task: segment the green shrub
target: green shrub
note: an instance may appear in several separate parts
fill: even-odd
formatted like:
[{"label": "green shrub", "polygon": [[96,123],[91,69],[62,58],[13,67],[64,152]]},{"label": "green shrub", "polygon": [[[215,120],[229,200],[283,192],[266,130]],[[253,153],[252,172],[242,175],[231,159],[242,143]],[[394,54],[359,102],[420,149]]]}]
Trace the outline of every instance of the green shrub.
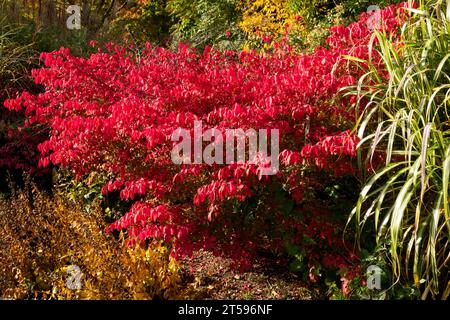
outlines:
[{"label": "green shrub", "polygon": [[109,36],[113,36],[115,41],[122,40],[144,43],[147,41],[161,45],[165,45],[170,39],[169,29],[173,22],[166,9],[167,0],[158,0],[154,1],[146,1],[136,2],[120,11],[115,19],[111,23],[108,30]]},{"label": "green shrub", "polygon": [[[235,46],[242,44],[243,36],[238,26],[238,22],[240,18],[239,0],[172,0],[167,2],[167,9],[174,21],[171,30],[175,43],[182,42],[189,42],[192,46],[201,48],[207,45],[214,45],[219,48],[226,49],[231,49]],[[226,36],[227,30],[231,35],[231,39]]]}]

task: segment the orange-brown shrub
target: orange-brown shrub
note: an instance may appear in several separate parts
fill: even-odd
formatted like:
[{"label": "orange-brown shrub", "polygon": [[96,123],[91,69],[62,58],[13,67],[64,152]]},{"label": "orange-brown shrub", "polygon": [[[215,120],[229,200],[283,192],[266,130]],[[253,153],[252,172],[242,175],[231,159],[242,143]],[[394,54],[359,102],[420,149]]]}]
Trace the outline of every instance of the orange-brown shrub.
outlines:
[{"label": "orange-brown shrub", "polygon": [[[179,267],[170,257],[166,249],[156,242],[147,249],[138,248],[128,249],[110,235],[106,234],[100,206],[91,206],[90,213],[84,213],[67,202],[62,195],[48,196],[28,184],[28,191],[13,192],[9,199],[0,199],[0,275],[0,298],[27,299],[148,299],[156,298],[163,299],[176,298],[179,279]],[[68,269],[71,265],[78,266],[82,272],[81,281],[82,287],[78,290],[72,290],[66,285],[69,276]]]}]

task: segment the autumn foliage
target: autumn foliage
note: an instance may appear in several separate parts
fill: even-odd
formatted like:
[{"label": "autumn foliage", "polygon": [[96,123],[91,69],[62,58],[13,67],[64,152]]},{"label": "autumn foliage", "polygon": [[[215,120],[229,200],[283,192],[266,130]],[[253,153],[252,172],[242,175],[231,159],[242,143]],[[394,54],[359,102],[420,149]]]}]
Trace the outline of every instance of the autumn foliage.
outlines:
[{"label": "autumn foliage", "polygon": [[[55,194],[53,198],[40,191],[27,179],[25,190],[20,191],[13,187],[11,199],[0,198],[0,270],[2,274],[0,281],[0,297],[8,299],[153,299],[170,299],[178,297],[180,280],[178,263],[170,258],[166,248],[156,241],[147,249],[137,247],[126,248],[120,242],[104,232],[105,225],[98,201],[94,204],[89,212],[78,209],[61,194]],[[80,268],[80,287],[75,289],[67,285],[71,276],[70,267]]]},{"label": "autumn foliage", "polygon": [[[104,194],[118,192],[122,200],[133,202],[131,209],[109,227],[109,231],[126,231],[129,245],[144,244],[155,239],[163,240],[170,248],[174,258],[188,255],[200,248],[231,257],[242,267],[250,267],[253,253],[266,244],[274,251],[292,243],[302,248],[309,270],[323,267],[333,269],[350,266],[357,256],[348,252],[341,238],[342,230],[339,213],[331,212],[319,195],[331,182],[358,173],[355,161],[358,140],[351,131],[355,122],[355,99],[343,97],[339,90],[354,83],[363,73],[362,68],[346,59],[346,55],[364,59],[368,58],[368,44],[373,33],[367,22],[368,16],[364,13],[359,21],[346,27],[333,27],[326,47],[319,48],[312,54],[295,54],[283,42],[271,53],[216,51],[210,48],[200,53],[182,44],[174,51],[149,45],[139,56],[121,47],[110,45],[87,58],[75,57],[65,48],[40,55],[46,67],[33,71],[34,80],[46,89],[42,94],[33,95],[26,92],[16,99],[7,101],[6,106],[11,110],[25,110],[28,126],[44,124],[50,128],[50,138],[39,146],[41,156],[40,165],[45,167],[51,163],[71,170],[79,177],[94,171],[110,179],[103,189]],[[227,165],[175,165],[171,159],[171,134],[178,128],[192,129],[195,120],[202,120],[204,128],[280,129],[280,172],[274,176],[261,176],[263,164],[235,163]],[[398,12],[401,7],[391,6],[382,11],[383,29],[394,34],[399,23]]]}]

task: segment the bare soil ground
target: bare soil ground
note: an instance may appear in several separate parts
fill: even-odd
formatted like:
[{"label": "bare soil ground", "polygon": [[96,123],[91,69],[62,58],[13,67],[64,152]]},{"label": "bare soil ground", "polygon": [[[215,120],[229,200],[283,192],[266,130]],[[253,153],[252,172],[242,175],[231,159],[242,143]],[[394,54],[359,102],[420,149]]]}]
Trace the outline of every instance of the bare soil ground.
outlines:
[{"label": "bare soil ground", "polygon": [[260,257],[256,262],[253,268],[250,272],[240,273],[231,267],[231,260],[215,256],[209,252],[201,251],[197,251],[191,259],[183,261],[183,278],[184,284],[181,296],[187,299],[211,299],[234,300],[267,300],[271,299],[300,300],[307,300],[324,299],[318,288],[312,288],[302,281],[299,276],[288,271],[287,267],[271,257]]}]

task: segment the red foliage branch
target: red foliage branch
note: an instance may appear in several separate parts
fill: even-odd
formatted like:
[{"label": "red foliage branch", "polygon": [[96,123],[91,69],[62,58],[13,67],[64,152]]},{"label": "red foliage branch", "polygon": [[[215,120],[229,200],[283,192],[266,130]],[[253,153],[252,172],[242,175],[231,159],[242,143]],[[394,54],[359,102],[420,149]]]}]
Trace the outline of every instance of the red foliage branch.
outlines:
[{"label": "red foliage branch", "polygon": [[[36,82],[45,87],[45,92],[38,95],[24,94],[5,103],[10,110],[25,110],[29,125],[45,123],[51,130],[50,138],[39,146],[42,167],[52,163],[72,170],[79,177],[94,170],[112,178],[103,189],[104,193],[119,191],[122,199],[134,201],[130,211],[110,226],[110,230],[128,230],[128,241],[142,243],[149,239],[161,239],[170,245],[175,256],[190,254],[194,249],[203,248],[231,256],[243,266],[249,266],[250,253],[269,227],[282,233],[291,229],[294,238],[306,235],[316,238],[330,253],[325,256],[323,264],[337,266],[343,263],[336,252],[342,249],[335,226],[326,220],[327,214],[316,212],[300,223],[294,218],[285,217],[270,193],[273,187],[286,186],[292,199],[302,204],[305,186],[315,187],[316,181],[304,173],[310,170],[320,170],[331,176],[354,174],[356,169],[354,162],[358,140],[351,132],[355,121],[355,98],[344,98],[338,93],[344,87],[354,85],[363,72],[361,68],[345,59],[345,55],[368,59],[368,45],[372,32],[367,26],[367,15],[363,14],[359,21],[348,26],[332,27],[327,48],[319,48],[312,54],[293,54],[289,48],[281,46],[275,53],[259,54],[252,52],[219,52],[208,48],[200,54],[182,44],[175,52],[150,45],[137,57],[123,48],[111,46],[105,51],[99,50],[87,59],[74,56],[66,49],[40,55],[46,67],[32,72]],[[195,121],[203,121],[204,130],[211,128],[280,129],[281,170],[276,176],[260,177],[258,164],[204,165],[175,165],[171,160],[171,150],[175,144],[170,140],[172,132],[180,127],[193,130]],[[405,5],[388,7],[381,12],[384,30],[394,35],[401,21],[398,14]],[[265,204],[255,206],[252,227],[247,229],[242,204],[256,196]],[[310,253],[311,264],[322,259],[317,253]],[[381,65],[376,56],[371,58],[375,65]]]}]

